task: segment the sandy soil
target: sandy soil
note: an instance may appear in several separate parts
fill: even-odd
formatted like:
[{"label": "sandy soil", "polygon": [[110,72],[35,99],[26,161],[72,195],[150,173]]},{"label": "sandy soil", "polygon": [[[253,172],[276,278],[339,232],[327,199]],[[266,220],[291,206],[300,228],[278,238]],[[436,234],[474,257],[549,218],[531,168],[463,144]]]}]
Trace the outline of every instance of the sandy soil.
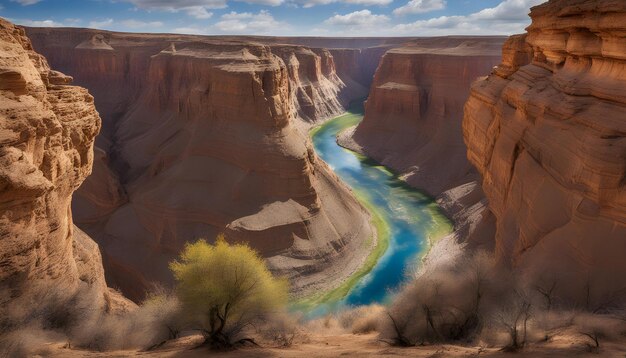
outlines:
[{"label": "sandy soil", "polygon": [[524,351],[513,354],[501,352],[499,348],[469,347],[454,345],[439,345],[404,348],[391,347],[385,343],[378,341],[376,334],[359,335],[347,334],[338,335],[317,335],[309,336],[304,342],[296,344],[288,348],[245,348],[234,351],[217,353],[202,348],[194,349],[200,337],[195,336],[183,338],[166,345],[158,350],[149,352],[135,351],[93,352],[64,348],[62,344],[50,344],[41,355],[48,357],[136,357],[140,356],[153,357],[243,357],[321,357],[469,357],[486,356],[495,357],[506,356],[513,357],[622,357],[626,356],[626,342],[612,343],[604,343],[599,353],[591,353],[587,351],[584,340],[579,337],[569,336],[558,337],[548,343],[532,345]]}]

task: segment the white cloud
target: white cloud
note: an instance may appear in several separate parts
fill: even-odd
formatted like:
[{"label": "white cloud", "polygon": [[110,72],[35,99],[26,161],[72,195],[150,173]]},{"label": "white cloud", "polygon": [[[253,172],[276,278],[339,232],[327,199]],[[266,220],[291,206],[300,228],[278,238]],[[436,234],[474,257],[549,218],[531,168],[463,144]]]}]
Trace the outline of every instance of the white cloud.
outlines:
[{"label": "white cloud", "polygon": [[256,14],[247,12],[241,13],[234,12],[227,13],[221,16],[221,20],[214,25],[214,28],[221,33],[234,34],[266,34],[274,32],[279,29],[284,31],[287,25],[278,21],[266,10],[262,10]]},{"label": "white cloud", "polygon": [[69,26],[77,26],[82,23],[82,20],[77,18],[67,18],[65,19],[64,19],[63,23],[68,25]]},{"label": "white cloud", "polygon": [[361,5],[368,6],[374,6],[376,5],[381,6],[388,5],[394,1],[392,0],[343,0],[343,2],[351,4]]},{"label": "white cloud", "polygon": [[337,14],[324,21],[324,25],[343,27],[349,30],[360,30],[358,29],[376,30],[375,26],[385,25],[389,20],[389,16],[372,14],[370,10],[360,10],[348,14],[342,15]]},{"label": "white cloud", "polygon": [[443,10],[446,6],[446,0],[411,0],[405,5],[395,9],[393,12],[396,15],[416,14],[429,12],[437,10]]},{"label": "white cloud", "polygon": [[484,9],[471,15],[474,20],[502,21],[512,22],[516,21],[524,21],[529,19],[528,15],[530,7],[538,5],[545,2],[545,0],[505,0],[493,8]]},{"label": "white cloud", "polygon": [[381,6],[388,5],[394,1],[392,0],[291,0],[290,4],[300,5],[305,8],[313,7],[319,5],[325,5],[340,2],[350,4],[368,6]]},{"label": "white cloud", "polygon": [[16,2],[22,5],[22,6],[26,6],[35,4],[43,0],[11,0],[12,2]]},{"label": "white cloud", "polygon": [[142,28],[155,28],[162,27],[163,23],[159,21],[147,22],[142,21],[133,19],[128,19],[120,22],[121,25],[127,28],[135,29]]},{"label": "white cloud", "polygon": [[172,33],[187,34],[200,35],[204,34],[208,34],[209,32],[207,28],[191,27],[179,27],[171,30]]},{"label": "white cloud", "polygon": [[325,20],[316,28],[311,31],[326,36],[370,36],[374,35],[383,36],[432,36],[461,35],[506,35],[523,32],[530,22],[528,15],[530,8],[545,1],[543,0],[503,0],[496,6],[467,15],[451,16],[443,16],[406,23],[393,23],[388,16],[380,14],[374,14],[369,10],[362,10],[343,15],[335,15]]},{"label": "white cloud", "polygon": [[[152,11],[184,12],[190,16],[199,19],[209,19],[213,14],[208,10],[227,8],[227,0],[122,0],[131,3],[140,9]],[[250,4],[260,5],[277,6],[283,4],[285,0],[236,0]]]},{"label": "white cloud", "polygon": [[545,0],[505,0],[493,8],[487,8],[472,14],[460,16],[443,16],[426,20],[421,20],[405,24],[398,24],[390,30],[394,35],[431,36],[456,34],[489,35],[493,35],[500,34],[504,35],[523,32],[525,27],[529,25],[530,19],[528,15],[530,7],[543,3]]},{"label": "white cloud", "polygon": [[337,0],[294,0],[294,2],[301,5],[305,8],[308,8],[319,5],[326,5],[334,2]]},{"label": "white cloud", "polygon": [[49,19],[45,20],[38,20],[20,19],[16,19],[14,20],[10,20],[19,25],[20,25],[32,27],[62,27],[66,26],[65,24],[52,20]]},{"label": "white cloud", "polygon": [[89,28],[100,29],[110,29],[112,24],[114,23],[114,20],[109,18],[101,21],[90,21],[88,25]]},{"label": "white cloud", "polygon": [[211,17],[212,17],[213,13],[208,11],[206,7],[200,6],[194,6],[190,7],[184,8],[184,11],[190,16],[194,17],[198,19],[207,19]]},{"label": "white cloud", "polygon": [[174,1],[164,0],[123,0],[133,4],[138,8],[143,10],[154,11],[183,12],[192,17],[199,19],[207,19],[213,15],[208,9],[219,9],[227,7],[227,0],[178,0]]}]

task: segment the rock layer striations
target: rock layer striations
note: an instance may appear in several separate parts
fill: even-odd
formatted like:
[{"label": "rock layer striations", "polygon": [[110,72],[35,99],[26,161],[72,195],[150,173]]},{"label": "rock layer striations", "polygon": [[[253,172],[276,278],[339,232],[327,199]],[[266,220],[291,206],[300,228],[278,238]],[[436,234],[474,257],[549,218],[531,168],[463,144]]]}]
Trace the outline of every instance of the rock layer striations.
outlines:
[{"label": "rock layer striations", "polygon": [[93,176],[78,193],[73,209],[79,225],[96,238],[103,249],[108,280],[130,297],[138,300],[152,283],[171,281],[168,265],[186,243],[202,238],[212,240],[221,232],[230,240],[246,242],[263,254],[275,272],[290,277],[295,294],[310,293],[335,286],[360,267],[375,241],[368,214],[347,189],[315,154],[304,130],[316,122],[342,113],[350,97],[328,50],[292,45],[265,44],[237,39],[216,39],[188,36],[114,34],[83,30],[30,29],[30,33],[45,52],[65,70],[75,75],[94,92],[96,103],[103,116],[105,130],[99,139]]},{"label": "rock layer striations", "polygon": [[53,298],[62,302],[81,292],[80,301],[95,311],[108,311],[115,309],[116,295],[109,291],[105,283],[100,253],[97,244],[73,225],[70,207],[73,193],[92,171],[94,138],[100,129],[100,119],[94,106],[93,97],[83,88],[70,85],[72,78],[49,68],[45,58],[33,51],[31,44],[23,30],[0,18],[0,246],[0,288],[1,326],[10,321],[12,315],[23,313],[35,315],[40,305]]},{"label": "rock layer striations", "polygon": [[532,24],[526,34],[511,37],[504,46],[502,63],[491,76],[475,84],[465,108],[464,135],[470,160],[483,176],[483,188],[497,221],[495,241],[496,255],[502,262],[511,263],[543,278],[558,281],[570,297],[587,297],[595,291],[607,293],[624,287],[626,240],[626,126],[626,3],[621,1],[553,0],[531,9]]},{"label": "rock layer striations", "polygon": [[489,73],[500,60],[500,48],[505,38],[499,37],[449,37],[411,42],[386,52],[377,70],[365,108],[364,119],[353,132],[348,131],[341,136],[340,143],[363,152],[378,161],[398,171],[409,184],[437,197],[448,214],[454,217],[458,231],[465,231],[476,222],[483,220],[481,214],[486,207],[477,179],[477,175],[467,160],[461,127],[463,106],[469,93],[470,84],[478,77]]}]

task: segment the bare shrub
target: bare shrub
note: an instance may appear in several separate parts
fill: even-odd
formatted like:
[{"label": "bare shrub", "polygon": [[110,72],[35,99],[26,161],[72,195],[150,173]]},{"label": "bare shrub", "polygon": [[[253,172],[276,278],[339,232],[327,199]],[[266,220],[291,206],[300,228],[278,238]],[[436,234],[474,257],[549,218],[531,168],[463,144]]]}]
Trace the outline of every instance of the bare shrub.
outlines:
[{"label": "bare shrub", "polygon": [[341,325],[336,315],[331,313],[322,317],[310,320],[305,325],[307,330],[313,332],[323,332],[330,335],[333,334],[342,334],[346,332],[346,331]]},{"label": "bare shrub", "polygon": [[504,328],[509,337],[509,343],[502,349],[505,351],[517,351],[523,348],[527,341],[528,331],[528,326],[532,313],[532,305],[529,298],[523,291],[516,291],[501,304],[495,316],[496,323]]},{"label": "bare shrub", "polygon": [[302,341],[306,339],[306,333],[303,328],[302,328],[298,318],[283,312],[282,314],[277,314],[269,318],[261,325],[257,329],[257,334],[263,342],[267,342],[272,345],[282,347],[289,347],[296,341]]},{"label": "bare shrub", "polygon": [[572,311],[559,311],[552,309],[550,310],[537,312],[533,318],[533,322],[535,330],[532,334],[537,337],[537,341],[548,342],[552,340],[556,336],[564,333],[573,326],[575,317],[579,313]]},{"label": "bare shrub", "polygon": [[135,341],[142,342],[141,346],[151,349],[157,348],[166,342],[180,337],[181,332],[185,328],[185,324],[182,313],[182,308],[179,300],[175,295],[163,291],[158,294],[150,294],[134,314],[134,325],[137,329],[134,330],[134,335],[140,334]]},{"label": "bare shrub", "polygon": [[0,336],[0,357],[5,358],[16,358],[40,356],[46,356],[50,354],[50,348],[47,346],[52,342],[61,342],[65,339],[64,335],[47,330],[44,330],[36,326],[28,326]]},{"label": "bare shrub", "polygon": [[405,345],[424,344],[445,341],[468,341],[474,338],[480,330],[483,322],[482,304],[486,297],[493,293],[492,262],[487,255],[479,253],[469,258],[445,267],[438,267],[437,270],[425,271],[402,289],[398,294],[388,312],[387,318],[382,326],[382,337],[392,344]]},{"label": "bare shrub", "polygon": [[374,305],[369,306],[363,306],[354,310],[352,319],[348,327],[349,327],[352,334],[363,334],[378,331],[382,320],[384,318],[385,310],[384,306]]},{"label": "bare shrub", "polygon": [[584,312],[577,315],[574,320],[575,330],[586,339],[585,345],[588,351],[594,353],[599,353],[601,349],[602,345],[605,341],[613,340],[619,338],[620,333],[624,331],[624,321],[613,315],[600,315],[587,312]]}]

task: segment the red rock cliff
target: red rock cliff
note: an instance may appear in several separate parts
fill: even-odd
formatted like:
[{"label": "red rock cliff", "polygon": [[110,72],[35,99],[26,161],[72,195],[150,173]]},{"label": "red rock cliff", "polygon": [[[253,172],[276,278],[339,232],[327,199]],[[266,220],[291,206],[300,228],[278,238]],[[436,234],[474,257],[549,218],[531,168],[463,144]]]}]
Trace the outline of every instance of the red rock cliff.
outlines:
[{"label": "red rock cliff", "polygon": [[492,67],[500,61],[499,47],[501,43],[501,38],[466,38],[459,43],[441,44],[442,48],[432,48],[420,46],[406,46],[387,51],[378,67],[366,105],[364,118],[352,137],[370,157],[403,173],[409,183],[435,195],[463,181],[469,169],[462,143],[461,121],[463,105],[468,95],[471,82],[480,76],[490,72]]},{"label": "red rock cliff", "polygon": [[115,309],[113,299],[115,295],[109,292],[105,283],[100,253],[97,244],[73,225],[70,205],[73,193],[91,172],[93,160],[93,141],[100,128],[100,119],[94,105],[92,96],[83,88],[70,85],[72,78],[50,69],[45,58],[34,52],[23,30],[0,18],[0,276],[0,320],[10,319],[10,315],[25,311],[21,305],[28,304],[33,316],[39,307],[54,297],[62,302],[80,292],[82,302],[90,306],[94,311]]},{"label": "red rock cliff", "polygon": [[455,222],[457,234],[466,237],[470,231],[492,230],[492,217],[485,211],[486,203],[477,180],[477,175],[467,160],[461,127],[463,105],[468,95],[471,82],[481,75],[487,74],[500,59],[500,47],[505,38],[498,37],[445,37],[413,40],[386,52],[378,67],[365,108],[365,117],[355,130],[343,133],[340,137],[341,144],[362,152],[401,173],[403,178],[411,185],[438,197],[438,201]]},{"label": "red rock cliff", "polygon": [[345,86],[336,74],[332,56],[325,50],[288,45],[267,45],[241,40],[208,39],[190,36],[132,35],[63,30],[33,29],[31,35],[56,60],[94,89],[97,107],[102,111],[107,129],[100,141],[104,151],[96,151],[101,160],[96,164],[94,176],[79,193],[73,209],[82,227],[95,237],[103,248],[109,282],[119,287],[132,298],[139,299],[152,281],[168,282],[171,278],[167,265],[187,242],[202,238],[212,239],[223,231],[230,240],[245,241],[265,255],[274,271],[291,277],[294,293],[303,293],[331,287],[356,270],[371,248],[366,243],[373,234],[366,212],[313,151],[308,139],[296,127],[340,113],[344,108],[338,94]]},{"label": "red rock cliff", "polygon": [[626,248],[626,124],[624,117],[626,101],[626,3],[622,1],[552,0],[531,10],[532,23],[527,34],[511,37],[504,46],[502,63],[491,76],[474,84],[466,106],[463,127],[470,160],[483,176],[483,188],[489,200],[490,208],[497,218],[496,253],[501,262],[511,263],[547,279],[556,279],[571,298],[588,295],[588,289],[607,292],[623,288],[625,283],[626,263],[623,258]]}]

